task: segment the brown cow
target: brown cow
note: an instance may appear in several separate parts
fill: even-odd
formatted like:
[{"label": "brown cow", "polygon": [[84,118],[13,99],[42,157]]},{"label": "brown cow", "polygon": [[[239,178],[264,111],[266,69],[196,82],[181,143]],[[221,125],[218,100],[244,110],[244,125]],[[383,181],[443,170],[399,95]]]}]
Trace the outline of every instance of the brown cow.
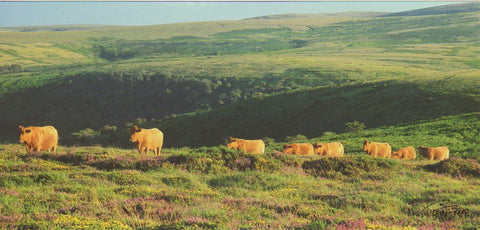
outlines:
[{"label": "brown cow", "polygon": [[331,143],[315,143],[314,146],[314,151],[316,154],[329,156],[336,157],[340,157],[344,155],[344,149],[343,145],[339,142],[335,142]]},{"label": "brown cow", "polygon": [[248,140],[230,137],[227,141],[228,141],[227,146],[227,148],[234,149],[239,149],[246,153],[251,153],[264,154],[265,149],[265,145],[264,141],[260,139],[256,140]]},{"label": "brown cow", "polygon": [[419,152],[420,154],[427,158],[431,160],[444,160],[449,158],[449,151],[448,147],[444,146],[438,147],[428,147],[420,146],[419,148],[418,146]]},{"label": "brown cow", "polygon": [[19,126],[20,142],[26,144],[26,152],[39,151],[44,151],[44,150],[56,152],[58,144],[58,133],[56,129],[52,126],[48,126],[40,127],[31,126],[27,127]]},{"label": "brown cow", "polygon": [[294,143],[290,144],[285,144],[283,147],[283,153],[287,154],[302,155],[314,155],[314,152],[313,145],[309,143]]},{"label": "brown cow", "polygon": [[405,160],[414,159],[412,160],[416,159],[416,152],[414,148],[415,147],[409,146],[408,147],[402,148],[397,151],[392,153],[392,158],[397,159],[407,159]]},{"label": "brown cow", "polygon": [[144,150],[147,155],[150,150],[153,150],[155,155],[159,156],[162,148],[164,136],[162,132],[158,129],[157,128],[149,129],[138,128],[137,126],[132,127],[134,128],[129,129],[129,130],[131,134],[131,142],[136,142],[137,144],[137,149],[140,154],[141,154]]},{"label": "brown cow", "polygon": [[375,157],[390,158],[391,156],[391,148],[390,144],[386,143],[383,143],[371,142],[367,140],[365,140],[363,146],[363,152],[364,150],[367,154],[372,156]]}]

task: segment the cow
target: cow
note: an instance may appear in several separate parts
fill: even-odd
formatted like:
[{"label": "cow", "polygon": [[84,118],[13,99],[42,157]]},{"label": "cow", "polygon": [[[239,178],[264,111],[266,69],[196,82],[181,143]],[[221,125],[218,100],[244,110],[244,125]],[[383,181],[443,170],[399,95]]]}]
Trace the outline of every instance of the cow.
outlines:
[{"label": "cow", "polygon": [[371,142],[367,140],[365,140],[363,144],[363,151],[372,156],[375,157],[390,158],[391,156],[391,148],[390,144],[386,143],[383,143]]},{"label": "cow", "polygon": [[260,139],[256,140],[248,140],[230,137],[227,141],[227,148],[232,149],[239,149],[246,153],[249,153],[264,154],[265,150],[265,145],[264,141]]},{"label": "cow", "polygon": [[344,155],[344,149],[343,145],[339,142],[334,142],[332,143],[315,143],[314,146],[314,151],[316,154],[334,157],[340,157]]},{"label": "cow", "polygon": [[285,144],[283,147],[283,153],[287,154],[302,155],[314,155],[314,152],[313,145],[309,143],[294,143],[290,144]]},{"label": "cow", "polygon": [[448,147],[444,146],[438,147],[428,147],[420,146],[419,148],[418,146],[419,153],[425,157],[431,160],[440,160],[438,161],[444,160],[449,158],[449,151]]},{"label": "cow", "polygon": [[19,138],[20,142],[26,144],[26,152],[42,151],[46,150],[48,152],[52,151],[56,153],[58,144],[58,133],[56,129],[52,126],[47,126],[39,127],[31,126],[27,127],[19,126]]},{"label": "cow", "polygon": [[409,146],[408,147],[402,148],[397,151],[392,153],[392,158],[397,159],[405,159],[407,160],[412,159],[412,160],[416,159],[416,152],[414,148],[415,147]]},{"label": "cow", "polygon": [[159,156],[162,148],[164,138],[164,134],[160,130],[156,128],[148,129],[138,128],[137,126],[133,126],[133,128],[129,129],[131,136],[131,142],[137,143],[137,149],[140,154],[145,151],[147,155],[151,149],[157,157]]}]

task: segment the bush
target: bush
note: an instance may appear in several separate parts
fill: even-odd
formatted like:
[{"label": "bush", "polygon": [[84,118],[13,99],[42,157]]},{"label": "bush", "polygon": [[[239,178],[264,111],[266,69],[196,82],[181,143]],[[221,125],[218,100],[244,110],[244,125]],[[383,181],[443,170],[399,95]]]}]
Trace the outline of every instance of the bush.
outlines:
[{"label": "bush", "polygon": [[369,178],[381,179],[390,176],[390,170],[394,168],[398,163],[387,159],[381,159],[368,156],[351,156],[353,157],[331,158],[324,158],[317,160],[305,161],[302,165],[302,167],[306,173],[318,177],[331,178],[335,179],[347,177],[361,177],[366,176]]},{"label": "bush", "polygon": [[74,136],[75,142],[76,144],[85,145],[91,145],[95,144],[95,140],[98,135],[99,135],[98,132],[94,131],[93,129],[87,128],[82,130],[81,130],[78,132],[72,133],[73,138]]},{"label": "bush", "polygon": [[355,133],[357,134],[363,132],[366,127],[366,125],[357,121],[351,121],[353,122],[349,122],[345,123],[345,131],[348,132]]},{"label": "bush", "polygon": [[285,142],[292,143],[296,142],[297,143],[309,142],[308,141],[308,140],[306,136],[304,135],[299,134],[295,136],[288,136],[285,138]]},{"label": "bush", "polygon": [[465,159],[453,157],[448,159],[444,160],[432,165],[426,165],[425,168],[430,171],[438,173],[446,174],[450,175],[454,177],[466,177],[470,176],[475,177],[480,177],[480,164],[478,160],[470,159]]},{"label": "bush", "polygon": [[266,146],[270,146],[274,144],[275,144],[275,140],[273,138],[267,137],[265,137],[261,140],[263,140]]}]

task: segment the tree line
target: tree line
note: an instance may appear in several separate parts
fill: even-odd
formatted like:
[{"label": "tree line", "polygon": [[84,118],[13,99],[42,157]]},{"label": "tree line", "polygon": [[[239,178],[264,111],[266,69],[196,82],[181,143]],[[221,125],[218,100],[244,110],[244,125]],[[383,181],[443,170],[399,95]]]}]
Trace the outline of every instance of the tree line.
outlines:
[{"label": "tree line", "polygon": [[23,69],[21,65],[17,63],[17,64],[4,65],[0,66],[0,73],[18,73],[23,71]]},{"label": "tree line", "polygon": [[[313,81],[315,73],[310,73],[312,78],[285,79],[283,75],[273,75],[260,78],[220,77],[198,76],[172,76],[155,70],[149,71],[115,71],[107,72],[99,70],[95,72],[85,72],[65,77],[60,80],[43,85],[4,94],[0,99],[0,111],[9,111],[0,115],[0,128],[11,131],[0,133],[0,141],[16,141],[16,137],[8,133],[16,133],[17,125],[37,125],[50,124],[72,135],[60,142],[74,143],[76,135],[78,141],[84,137],[99,135],[97,131],[106,125],[122,127],[127,123],[139,118],[159,120],[172,117],[185,113],[213,109],[239,101],[260,98],[294,89],[309,88],[324,83],[324,81]],[[304,70],[289,70],[289,75],[295,72]],[[101,134],[109,133],[107,127]],[[93,132],[87,129],[98,130]]]}]

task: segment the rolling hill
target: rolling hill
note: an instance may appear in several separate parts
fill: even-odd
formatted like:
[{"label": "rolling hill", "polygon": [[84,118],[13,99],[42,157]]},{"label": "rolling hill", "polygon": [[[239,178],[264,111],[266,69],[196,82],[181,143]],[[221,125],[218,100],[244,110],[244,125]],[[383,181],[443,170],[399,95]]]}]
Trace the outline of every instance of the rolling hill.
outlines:
[{"label": "rolling hill", "polygon": [[[478,11],[464,12],[464,8],[475,9],[477,2],[420,10],[429,14],[420,15],[417,11],[406,12],[399,16],[378,17],[380,13],[354,13],[319,15],[284,15],[268,16],[236,21],[207,22],[131,27],[89,26],[68,26],[10,29],[2,33],[1,42],[0,101],[0,114],[1,142],[15,142],[17,125],[54,124],[60,131],[62,144],[96,144],[128,146],[127,140],[94,141],[100,135],[102,127],[112,127],[118,137],[125,137],[126,127],[136,122],[164,129],[172,141],[166,141],[167,146],[197,146],[222,144],[227,136],[258,137],[272,137],[278,140],[299,134],[317,138],[325,132],[343,133],[346,122],[358,121],[372,128],[479,111],[480,105],[479,50],[480,27]],[[86,143],[82,133],[90,133],[90,139]]]},{"label": "rolling hill", "polygon": [[[349,13],[321,15],[275,15],[235,21],[205,22],[147,26],[69,26],[0,28],[0,228],[7,229],[393,229],[477,229],[480,224],[480,68],[480,11],[465,12],[462,8],[478,8],[479,3],[466,3],[379,17],[382,13]],[[390,143],[393,151],[408,146],[449,146],[450,159],[432,162],[417,152],[416,160],[374,158],[365,154],[361,148],[364,140]],[[18,143],[17,125],[54,125],[60,133],[60,145],[57,152],[26,152],[23,144]],[[160,156],[138,154],[129,140],[128,128],[134,125],[146,128],[157,127],[165,133],[165,144]],[[284,144],[295,142],[338,142],[344,144],[345,156],[337,158],[316,155],[302,156],[280,153]],[[226,148],[224,140],[230,136],[245,138],[262,138],[266,144],[265,154],[250,154]]]},{"label": "rolling hill", "polygon": [[476,12],[480,11],[480,7],[478,3],[474,2],[471,2],[467,3],[460,3],[451,5],[447,5],[434,7],[421,9],[402,12],[393,13],[382,15],[382,17],[405,16],[416,16],[435,15],[444,14],[461,13]]}]

